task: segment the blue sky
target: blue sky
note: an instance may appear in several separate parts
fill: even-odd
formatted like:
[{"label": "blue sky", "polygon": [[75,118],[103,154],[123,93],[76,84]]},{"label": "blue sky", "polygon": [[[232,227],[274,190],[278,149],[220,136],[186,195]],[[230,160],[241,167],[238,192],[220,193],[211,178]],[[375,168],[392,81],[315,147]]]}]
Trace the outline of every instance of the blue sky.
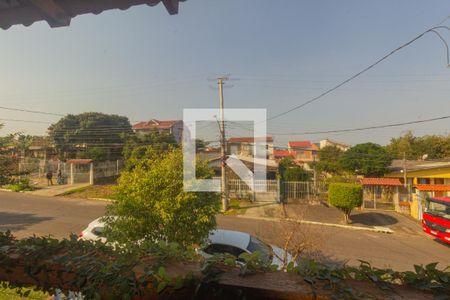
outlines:
[{"label": "blue sky", "polygon": [[[74,18],[70,27],[52,29],[43,21],[29,27],[15,26],[0,33],[2,60],[0,75],[0,106],[46,111],[65,114],[95,111],[125,115],[134,121],[156,118],[181,118],[183,108],[213,108],[218,106],[218,93],[208,79],[221,74],[231,74],[233,87],[225,90],[226,107],[266,108],[269,116],[282,112],[317,95],[365,67],[388,52],[450,15],[450,1],[378,0],[330,1],[268,0],[189,0],[180,4],[180,14],[170,17],[162,5],[154,7],[140,6],[124,11],[117,10]],[[351,83],[317,102],[268,123],[268,132],[279,133],[359,127],[429,118],[450,115],[450,70],[446,66],[444,45],[431,33]],[[390,138],[410,129],[416,134],[448,134],[450,123],[448,119],[420,125],[351,133],[296,136],[274,135],[276,144],[282,146],[289,140],[319,140],[326,137],[352,144],[369,141],[385,144]],[[0,134],[21,131],[31,134],[45,134],[46,124],[2,121],[5,125]],[[0,118],[53,122],[57,117],[0,110]],[[450,33],[443,32],[449,41]]]}]

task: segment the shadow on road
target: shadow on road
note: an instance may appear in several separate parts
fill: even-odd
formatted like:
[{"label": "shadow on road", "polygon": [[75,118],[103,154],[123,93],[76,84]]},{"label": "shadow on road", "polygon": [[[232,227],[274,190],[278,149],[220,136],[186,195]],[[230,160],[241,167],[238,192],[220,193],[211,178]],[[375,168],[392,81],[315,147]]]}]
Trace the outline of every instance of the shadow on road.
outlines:
[{"label": "shadow on road", "polygon": [[371,226],[381,226],[392,225],[398,223],[399,221],[397,218],[386,214],[374,212],[363,212],[365,213],[360,213],[352,215],[350,217],[352,224],[359,224]]},{"label": "shadow on road", "polygon": [[4,212],[0,212],[0,231],[5,231],[7,230],[16,231],[24,229],[29,226],[45,221],[50,220],[54,218],[48,217],[44,217],[36,216],[35,214],[23,213]]}]

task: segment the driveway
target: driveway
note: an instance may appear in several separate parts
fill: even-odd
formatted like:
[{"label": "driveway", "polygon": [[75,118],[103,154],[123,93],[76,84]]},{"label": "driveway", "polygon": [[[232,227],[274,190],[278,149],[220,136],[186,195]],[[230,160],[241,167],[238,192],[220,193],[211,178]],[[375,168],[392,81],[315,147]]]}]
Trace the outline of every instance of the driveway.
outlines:
[{"label": "driveway", "polygon": [[[351,225],[358,226],[366,226],[370,227],[377,226],[386,227],[392,229],[398,234],[422,235],[422,229],[420,221],[414,219],[408,216],[402,215],[392,211],[371,210],[369,209],[362,210],[354,209],[350,217]],[[298,218],[310,221],[339,224],[343,224],[343,214],[337,208],[320,205],[289,204],[285,206],[286,213],[289,217],[294,219]]]},{"label": "driveway", "polygon": [[[409,233],[400,231],[393,234],[388,234],[353,230],[312,225],[301,225],[295,232],[296,236],[301,235],[316,242],[319,257],[334,262],[341,262],[348,261],[352,264],[357,264],[359,259],[370,261],[376,267],[392,267],[397,270],[413,270],[413,264],[425,264],[438,261],[441,268],[450,265],[450,247],[437,242],[430,237],[420,232]],[[0,230],[10,229],[19,239],[33,234],[40,235],[52,235],[58,238],[66,237],[71,233],[79,233],[92,220],[104,214],[107,202],[59,197],[44,197],[20,193],[0,192]],[[267,242],[278,245],[284,245],[284,235],[289,231],[290,223],[249,219],[233,216],[220,216],[216,217],[220,228],[244,231],[257,235]],[[402,220],[394,224],[406,224]]]}]

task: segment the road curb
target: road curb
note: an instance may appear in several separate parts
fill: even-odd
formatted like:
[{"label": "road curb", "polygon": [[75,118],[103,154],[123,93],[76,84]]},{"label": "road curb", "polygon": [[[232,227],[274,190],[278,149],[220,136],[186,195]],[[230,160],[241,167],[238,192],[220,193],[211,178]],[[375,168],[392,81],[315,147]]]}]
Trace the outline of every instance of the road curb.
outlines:
[{"label": "road curb", "polygon": [[394,232],[392,229],[384,227],[377,226],[369,227],[356,226],[339,224],[319,222],[314,221],[300,220],[293,219],[289,218],[275,218],[259,217],[245,216],[239,215],[236,217],[250,219],[270,221],[278,222],[285,221],[298,222],[298,223],[315,225],[333,227],[348,229],[354,230],[367,231],[376,232],[380,233],[393,234]]},{"label": "road curb", "polygon": [[100,198],[87,198],[87,200],[103,201],[107,202],[111,202],[115,201],[114,199]]}]

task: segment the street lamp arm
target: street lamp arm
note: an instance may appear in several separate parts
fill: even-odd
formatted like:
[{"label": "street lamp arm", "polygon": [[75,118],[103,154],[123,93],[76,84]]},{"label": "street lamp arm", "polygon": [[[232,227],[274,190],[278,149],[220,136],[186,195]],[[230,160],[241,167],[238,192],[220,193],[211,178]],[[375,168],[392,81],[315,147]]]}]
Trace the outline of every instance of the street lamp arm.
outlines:
[{"label": "street lamp arm", "polygon": [[[450,61],[449,48],[448,44],[439,32],[438,33],[435,29],[431,29],[427,32],[432,32],[437,35],[437,36],[443,43],[446,49],[446,55],[447,63],[447,67],[450,67]],[[439,26],[439,27],[448,29],[450,32],[450,28],[445,26]]]}]

